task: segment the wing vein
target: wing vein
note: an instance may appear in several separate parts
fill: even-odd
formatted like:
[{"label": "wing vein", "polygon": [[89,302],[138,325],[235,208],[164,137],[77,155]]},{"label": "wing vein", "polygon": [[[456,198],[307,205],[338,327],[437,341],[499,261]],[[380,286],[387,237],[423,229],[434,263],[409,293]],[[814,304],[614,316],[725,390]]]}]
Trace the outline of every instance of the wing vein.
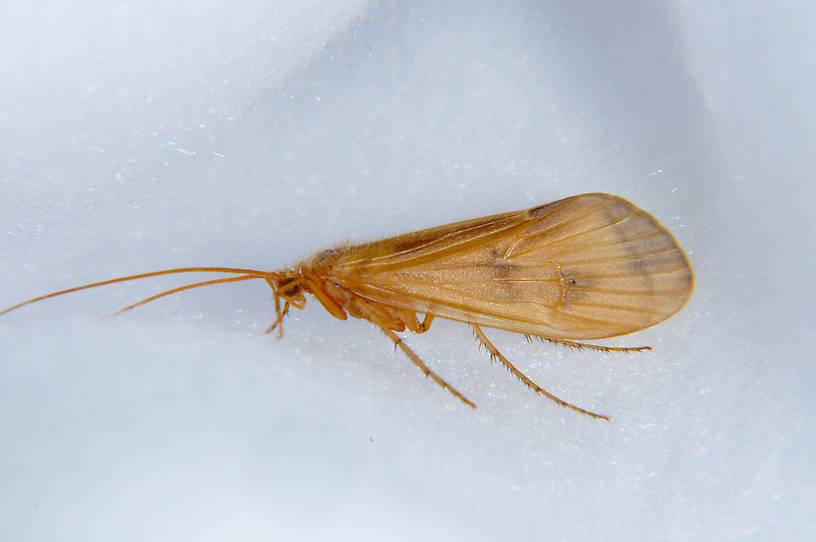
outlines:
[{"label": "wing vein", "polygon": [[[605,264],[607,263],[631,261],[633,258],[631,254],[626,253],[622,255],[600,258],[586,260],[582,259],[578,263],[583,266],[588,265]],[[675,246],[672,246],[663,250],[644,253],[639,256],[639,259],[645,259],[675,252],[679,252]],[[611,242],[600,246],[615,246],[616,242]],[[579,254],[583,251],[576,251],[570,254]],[[644,236],[635,240],[639,240],[649,236]],[[597,248],[597,246],[593,246],[592,248]]]},{"label": "wing vein", "polygon": [[[520,256],[549,247],[549,248],[562,243],[565,241],[573,240],[584,235],[602,230],[620,223],[634,216],[634,213],[630,213],[619,219],[596,227],[581,231],[571,235],[549,242],[543,243],[535,247],[507,257],[516,257]],[[618,244],[622,241],[618,240]]]},{"label": "wing vein", "polygon": [[[508,225],[500,226],[495,229],[489,229],[482,233],[471,236],[463,235],[463,231],[465,232],[486,226],[483,224],[479,224],[468,229],[450,233],[420,246],[410,248],[397,253],[384,254],[378,257],[374,257],[369,260],[369,265],[375,266],[379,265],[402,266],[409,264],[414,260],[420,258],[430,258],[439,252],[446,251],[456,252],[456,248],[462,245],[469,244],[478,245],[483,238],[491,236],[496,236],[519,226],[515,222]],[[344,263],[342,267],[347,267],[357,264],[356,259]],[[405,259],[399,258],[405,255]]]},{"label": "wing vein", "polygon": [[[527,233],[523,233],[519,235],[519,239],[524,239],[538,235],[547,233],[572,223],[585,219],[615,205],[615,203],[613,202],[594,209],[584,214],[558,223],[548,228]],[[545,217],[549,217],[549,214],[537,218],[536,222],[542,221]]]},{"label": "wing vein", "polygon": [[[657,314],[661,314],[666,311],[651,309],[644,307],[629,307],[618,305],[599,303],[594,302],[592,303],[588,303],[576,301],[568,301],[564,305],[579,307],[585,307],[607,309],[618,311],[641,313]],[[560,310],[561,305],[557,305],[556,308]],[[562,309],[561,312],[565,312]]]}]

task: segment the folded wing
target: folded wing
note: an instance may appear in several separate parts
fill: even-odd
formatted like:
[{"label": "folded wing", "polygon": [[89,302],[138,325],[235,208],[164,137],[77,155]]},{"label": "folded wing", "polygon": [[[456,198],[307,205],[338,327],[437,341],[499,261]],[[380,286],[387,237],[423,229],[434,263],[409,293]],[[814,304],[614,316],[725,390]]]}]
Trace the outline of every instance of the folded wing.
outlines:
[{"label": "folded wing", "polygon": [[330,279],[362,296],[386,304],[442,317],[522,333],[560,339],[596,339],[634,332],[659,323],[680,310],[694,288],[692,272],[685,254],[669,232],[647,213],[622,198],[605,194],[586,194],[565,199],[528,210],[476,219],[395,237],[341,251]]}]

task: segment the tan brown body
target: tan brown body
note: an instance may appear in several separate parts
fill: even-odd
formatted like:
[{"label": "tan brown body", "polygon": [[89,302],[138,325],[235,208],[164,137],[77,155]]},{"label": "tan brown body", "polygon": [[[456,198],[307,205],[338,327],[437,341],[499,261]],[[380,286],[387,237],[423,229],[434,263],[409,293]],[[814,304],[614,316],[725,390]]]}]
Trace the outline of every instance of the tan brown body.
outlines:
[{"label": "tan brown body", "polygon": [[126,307],[121,312],[176,292],[207,285],[262,278],[274,289],[276,318],[267,333],[279,326],[292,305],[301,310],[306,304],[304,293],[312,294],[330,314],[343,321],[349,316],[373,322],[426,374],[470,406],[475,405],[434,373],[413,353],[396,333],[407,329],[415,333],[426,332],[435,316],[470,324],[480,343],[528,386],[567,407],[595,417],[605,417],[571,405],[544,391],[510,363],[487,338],[480,327],[503,329],[572,346],[604,350],[638,351],[649,347],[611,348],[572,341],[605,338],[631,333],[658,324],[681,309],[693,290],[693,275],[686,256],[669,232],[647,213],[621,198],[605,194],[584,194],[527,210],[459,222],[369,243],[326,250],[292,268],[279,271],[208,267],[171,269],[105,281],[48,294],[11,307],[0,314],[49,297],[106,284],[171,273],[202,272],[232,273],[238,276],[200,282],[166,291]]}]

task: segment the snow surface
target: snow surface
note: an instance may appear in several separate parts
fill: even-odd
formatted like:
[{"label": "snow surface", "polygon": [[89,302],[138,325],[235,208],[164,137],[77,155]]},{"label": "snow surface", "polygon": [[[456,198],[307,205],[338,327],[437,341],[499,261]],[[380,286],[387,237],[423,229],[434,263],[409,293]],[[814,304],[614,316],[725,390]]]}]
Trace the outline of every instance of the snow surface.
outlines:
[{"label": "snow surface", "polygon": [[197,1],[119,3],[42,0],[0,7],[0,306],[49,291],[120,275],[174,266],[221,265],[275,269],[345,240],[373,239],[466,218],[529,207],[579,193],[601,191],[622,195],[657,216],[688,251],[696,273],[696,291],[684,311],[660,326],[608,344],[654,346],[653,353],[605,355],[525,342],[512,333],[488,332],[505,354],[552,393],[611,416],[612,422],[594,421],[534,395],[481,353],[466,326],[437,320],[429,333],[406,340],[430,366],[480,406],[473,412],[424,377],[370,323],[336,321],[314,302],[287,320],[283,341],[259,334],[272,321],[270,290],[258,281],[176,295],[115,319],[98,318],[127,303],[184,281],[171,278],[117,286],[56,299],[3,316],[0,322],[0,524],[7,540],[535,540],[816,540],[814,296],[816,171],[816,4],[809,2],[445,2]]}]

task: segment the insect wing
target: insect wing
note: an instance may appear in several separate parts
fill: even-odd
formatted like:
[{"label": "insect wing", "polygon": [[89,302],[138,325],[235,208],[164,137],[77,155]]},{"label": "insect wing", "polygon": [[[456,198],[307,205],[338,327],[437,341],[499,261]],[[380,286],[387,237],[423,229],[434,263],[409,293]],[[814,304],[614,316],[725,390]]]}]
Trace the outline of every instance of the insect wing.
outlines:
[{"label": "insect wing", "polygon": [[596,339],[625,334],[655,325],[681,310],[693,289],[693,276],[687,258],[670,233],[647,213],[622,198],[605,194],[582,194],[528,210],[460,222],[345,249],[332,270],[330,279],[362,296],[395,307],[514,332],[563,339]]}]

